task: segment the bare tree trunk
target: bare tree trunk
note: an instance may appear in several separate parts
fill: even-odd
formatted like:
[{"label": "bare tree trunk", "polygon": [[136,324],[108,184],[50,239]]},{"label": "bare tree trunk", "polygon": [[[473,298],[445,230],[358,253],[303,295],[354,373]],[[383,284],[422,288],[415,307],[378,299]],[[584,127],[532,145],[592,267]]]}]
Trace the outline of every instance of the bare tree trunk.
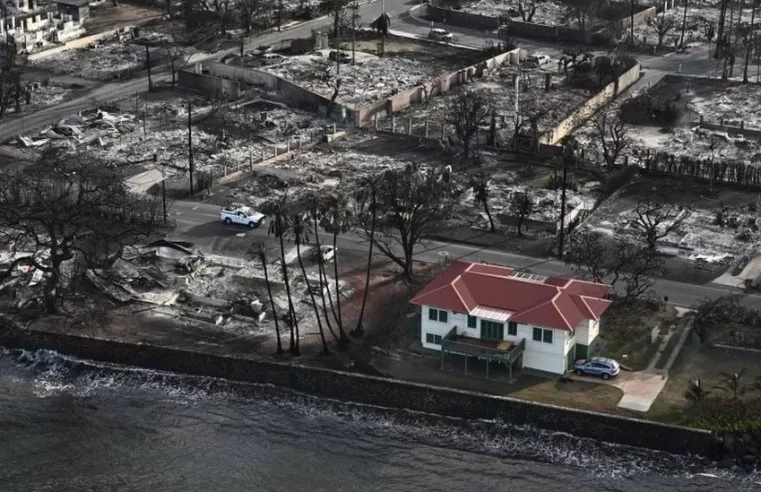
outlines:
[{"label": "bare tree trunk", "polygon": [[322,344],[323,346],[323,355],[329,355],[330,353],[325,337],[318,307],[313,294],[304,266],[301,254],[301,240],[297,237],[296,241],[297,255],[300,267],[310,298],[311,302],[317,321]]},{"label": "bare tree trunk", "polygon": [[[293,305],[289,279],[288,277],[284,246],[284,240],[282,234],[279,234],[282,268],[282,272],[286,289],[287,298],[289,306],[290,321],[289,325],[290,329],[290,344],[289,351],[294,355],[299,355],[298,340],[298,324],[295,310]],[[274,220],[279,222],[282,220],[279,217]],[[279,225],[278,230],[281,231],[282,229]]]},{"label": "bare tree trunk", "polygon": [[336,292],[337,318],[339,334],[341,339],[344,343],[348,342],[349,340],[343,328],[341,308],[341,296],[339,283],[338,264],[338,254],[336,245],[338,232],[334,230],[332,243],[333,249],[333,255],[334,269]]},{"label": "bare tree trunk", "polygon": [[750,30],[749,37],[747,41],[746,53],[744,67],[743,80],[743,84],[747,84],[749,80],[748,75],[748,68],[749,62],[751,55],[751,47],[754,41],[755,35],[755,31],[754,22],[755,20],[756,0],[754,0],[752,7],[752,14],[750,26]]},{"label": "bare tree trunk", "polygon": [[680,47],[684,49],[684,39],[686,23],[687,10],[688,8],[689,0],[684,0],[684,5],[683,20],[680,39]]},{"label": "bare tree trunk", "polygon": [[489,221],[490,227],[490,232],[495,232],[495,227],[492,215],[488,206],[488,202],[486,198],[482,202],[484,209],[485,212]]},{"label": "bare tree trunk", "polygon": [[374,241],[373,241],[375,232],[376,222],[375,192],[373,192],[372,207],[371,230],[370,228],[369,248],[366,272],[365,286],[361,308],[355,331],[355,332],[359,333],[361,330],[364,313],[369,292],[369,287],[372,263],[372,257]]},{"label": "bare tree trunk", "polygon": [[262,266],[263,267],[266,285],[270,301],[270,305],[272,310],[275,325],[277,340],[277,354],[282,354],[283,352],[279,326],[279,322],[277,312],[272,293],[271,286],[268,275],[268,270],[265,258],[261,258]]},{"label": "bare tree trunk", "polygon": [[[334,331],[328,315],[327,306],[325,299],[325,288],[328,287],[327,282],[324,278],[324,263],[322,260],[321,254],[318,253],[318,269],[320,289],[320,294],[322,305],[322,309],[327,326],[333,338],[340,344],[340,340]],[[321,251],[321,244],[319,238],[318,220],[316,218],[315,214],[312,214],[313,219],[316,247],[318,252]]]}]

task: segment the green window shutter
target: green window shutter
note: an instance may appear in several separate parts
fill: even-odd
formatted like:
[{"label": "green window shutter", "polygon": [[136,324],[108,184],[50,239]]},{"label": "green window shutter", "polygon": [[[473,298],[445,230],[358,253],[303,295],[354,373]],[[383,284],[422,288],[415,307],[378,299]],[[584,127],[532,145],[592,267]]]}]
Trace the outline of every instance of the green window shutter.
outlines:
[{"label": "green window shutter", "polygon": [[477,318],[474,316],[470,316],[469,314],[467,321],[467,326],[470,328],[476,328],[477,326]]},{"label": "green window shutter", "polygon": [[444,323],[446,323],[448,320],[448,311],[443,310],[439,310],[438,315],[438,321]]},{"label": "green window shutter", "polygon": [[542,340],[542,329],[534,327],[533,330],[532,337],[533,341],[536,341],[541,342]]},{"label": "green window shutter", "polygon": [[426,342],[429,343],[434,343],[434,335],[429,333],[427,333],[426,336]]},{"label": "green window shutter", "polygon": [[438,319],[438,310],[433,308],[429,308],[429,320],[437,321]]},{"label": "green window shutter", "polygon": [[434,335],[434,339],[433,343],[439,345],[441,345],[442,340],[442,336],[440,335]]},{"label": "green window shutter", "polygon": [[549,344],[553,343],[553,330],[549,330],[545,329],[544,331],[543,329],[543,342],[545,343],[549,343]]},{"label": "green window shutter", "polygon": [[517,323],[515,322],[508,322],[508,335],[511,336],[517,336]]}]

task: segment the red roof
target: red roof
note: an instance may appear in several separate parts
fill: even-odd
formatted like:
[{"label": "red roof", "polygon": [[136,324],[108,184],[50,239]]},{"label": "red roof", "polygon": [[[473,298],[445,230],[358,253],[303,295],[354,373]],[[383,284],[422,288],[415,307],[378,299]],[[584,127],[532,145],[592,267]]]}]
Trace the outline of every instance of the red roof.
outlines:
[{"label": "red roof", "polygon": [[611,303],[603,298],[611,290],[609,285],[557,276],[543,277],[515,273],[510,267],[459,261],[453,261],[449,267],[439,275],[410,301],[415,304],[462,312],[470,312],[478,306],[512,312],[510,320],[526,324],[573,331],[580,322],[586,319],[598,320]]}]

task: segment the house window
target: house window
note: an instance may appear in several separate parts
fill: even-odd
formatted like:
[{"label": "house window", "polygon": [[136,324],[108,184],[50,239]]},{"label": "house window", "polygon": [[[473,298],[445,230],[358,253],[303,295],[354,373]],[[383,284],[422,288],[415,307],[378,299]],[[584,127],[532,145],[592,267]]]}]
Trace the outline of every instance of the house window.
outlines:
[{"label": "house window", "polygon": [[553,343],[553,330],[549,329],[543,329],[534,327],[532,337],[533,341],[546,343],[551,344]]},{"label": "house window", "polygon": [[476,328],[477,326],[477,317],[473,316],[468,316],[467,323],[468,328]]},{"label": "house window", "polygon": [[543,342],[545,343],[552,344],[553,342],[553,330],[550,330],[547,329],[543,330]]},{"label": "house window", "polygon": [[504,324],[485,320],[481,320],[481,338],[483,339],[500,340],[504,339]]},{"label": "house window", "polygon": [[517,336],[517,323],[515,322],[508,322],[508,336]]},{"label": "house window", "polygon": [[444,310],[440,310],[432,308],[429,308],[429,320],[442,322],[443,323],[448,323],[448,311]]},{"label": "house window", "polygon": [[442,337],[441,335],[432,334],[427,332],[426,337],[426,342],[432,344],[441,345]]}]

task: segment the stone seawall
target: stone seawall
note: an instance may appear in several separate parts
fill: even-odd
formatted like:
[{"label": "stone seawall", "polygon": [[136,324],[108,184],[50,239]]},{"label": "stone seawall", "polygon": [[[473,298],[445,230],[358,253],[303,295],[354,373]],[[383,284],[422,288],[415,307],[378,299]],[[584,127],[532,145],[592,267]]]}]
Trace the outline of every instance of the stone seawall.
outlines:
[{"label": "stone seawall", "polygon": [[513,399],[384,378],[267,361],[242,359],[148,345],[134,344],[46,332],[19,329],[0,325],[0,346],[25,350],[46,349],[80,358],[190,375],[215,377],[238,381],[271,384],[317,396],[393,408],[405,409],[466,419],[497,419],[517,425],[532,425],[545,430],[563,432],[586,438],[680,454],[689,453],[708,456],[713,440],[712,434],[703,431],[565,408]]}]

